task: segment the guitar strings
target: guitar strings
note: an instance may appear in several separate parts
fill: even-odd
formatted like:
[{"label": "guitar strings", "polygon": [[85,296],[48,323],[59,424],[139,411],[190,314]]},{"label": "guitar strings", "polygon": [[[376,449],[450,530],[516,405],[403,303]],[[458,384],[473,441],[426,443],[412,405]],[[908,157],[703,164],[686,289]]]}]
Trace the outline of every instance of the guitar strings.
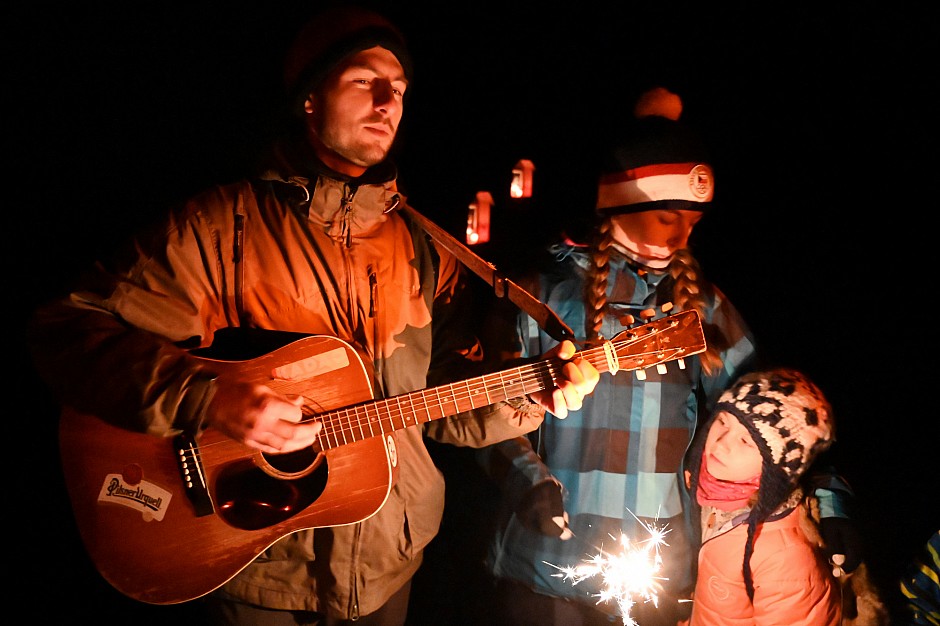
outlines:
[{"label": "guitar strings", "polygon": [[[546,389],[554,385],[560,371],[566,362],[556,359],[483,376],[472,381],[464,381],[435,388],[422,390],[312,416],[311,420],[323,421],[323,428],[318,436],[322,448],[327,449],[416,425],[492,404],[497,401],[520,396]],[[602,373],[609,371],[606,350],[601,347],[579,353]],[[636,358],[653,358],[654,364],[667,360],[663,354],[674,350],[658,349],[637,353]],[[625,345],[636,340],[613,343]],[[419,419],[423,414],[428,419]]]},{"label": "guitar strings", "polygon": [[[568,362],[560,359],[550,359],[438,387],[420,390],[315,414],[311,404],[305,404],[303,422],[322,421],[323,427],[317,438],[322,451],[492,404],[498,401],[541,391],[555,385],[560,370]],[[629,371],[643,369],[682,357],[689,351],[684,347],[665,347],[658,343],[652,349],[645,343],[638,349],[631,350],[629,356],[637,361],[635,365],[626,367],[621,364],[617,370]],[[631,330],[627,338],[622,340],[615,338],[605,343],[613,348],[618,362],[624,359],[620,354],[621,348],[656,338],[662,329],[650,329],[650,323]],[[603,344],[575,354],[590,362],[601,374],[610,371],[607,350]],[[230,443],[245,446],[233,440],[222,440],[210,445]],[[201,456],[198,446],[190,455],[194,460]],[[649,329],[647,334],[636,334],[637,330]],[[673,317],[670,326],[676,326],[679,322]],[[428,419],[418,420],[420,414],[426,415]]]}]

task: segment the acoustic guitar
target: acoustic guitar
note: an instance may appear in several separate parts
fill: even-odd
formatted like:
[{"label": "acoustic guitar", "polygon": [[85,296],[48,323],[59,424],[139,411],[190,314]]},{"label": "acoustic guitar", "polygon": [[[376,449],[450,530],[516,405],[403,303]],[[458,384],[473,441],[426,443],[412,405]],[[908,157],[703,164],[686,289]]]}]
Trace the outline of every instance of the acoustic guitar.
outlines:
[{"label": "acoustic guitar", "polygon": [[[304,419],[323,421],[318,442],[309,449],[280,455],[265,454],[243,445],[210,428],[195,437],[184,434],[163,438],[116,427],[95,416],[64,408],[58,433],[65,480],[82,541],[97,570],[118,591],[141,602],[170,605],[198,598],[222,586],[277,540],[299,530],[357,523],[371,517],[382,507],[393,486],[398,463],[394,432],[504,400],[554,387],[565,361],[558,359],[542,360],[450,384],[376,400],[373,395],[371,373],[352,344],[330,336],[307,335],[248,360],[208,359],[220,373],[263,383],[284,394],[304,396]],[[636,375],[645,375],[645,369],[678,360],[706,350],[699,313],[687,310],[628,329],[598,346],[578,352],[602,373],[636,370]]]}]

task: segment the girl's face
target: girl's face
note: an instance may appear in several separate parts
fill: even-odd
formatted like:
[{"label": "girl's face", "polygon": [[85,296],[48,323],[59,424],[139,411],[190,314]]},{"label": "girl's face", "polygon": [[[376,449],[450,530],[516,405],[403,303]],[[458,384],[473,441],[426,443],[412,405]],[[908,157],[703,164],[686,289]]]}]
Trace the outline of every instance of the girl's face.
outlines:
[{"label": "girl's face", "polygon": [[762,466],[762,456],[756,444],[747,430],[736,417],[726,412],[720,412],[713,422],[707,436],[704,449],[708,471],[711,475],[720,480],[740,482],[751,480],[760,475]]},{"label": "girl's face", "polygon": [[703,215],[701,211],[689,210],[649,210],[612,216],[612,237],[635,261],[650,268],[663,269],[668,265],[674,253],[678,250],[686,247],[691,232]]}]

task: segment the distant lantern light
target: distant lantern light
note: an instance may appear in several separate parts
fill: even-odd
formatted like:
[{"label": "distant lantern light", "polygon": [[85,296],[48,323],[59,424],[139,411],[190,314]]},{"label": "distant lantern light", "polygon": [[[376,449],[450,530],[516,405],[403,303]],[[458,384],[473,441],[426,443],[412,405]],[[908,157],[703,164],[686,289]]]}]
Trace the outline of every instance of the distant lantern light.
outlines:
[{"label": "distant lantern light", "polygon": [[466,242],[471,245],[489,242],[490,237],[490,214],[493,203],[492,195],[486,191],[480,191],[476,193],[475,201],[468,206],[468,213],[466,235]]},{"label": "distant lantern light", "polygon": [[512,171],[512,179],[510,187],[510,196],[513,198],[528,198],[532,196],[533,175],[535,167],[531,160],[523,159],[516,163]]}]

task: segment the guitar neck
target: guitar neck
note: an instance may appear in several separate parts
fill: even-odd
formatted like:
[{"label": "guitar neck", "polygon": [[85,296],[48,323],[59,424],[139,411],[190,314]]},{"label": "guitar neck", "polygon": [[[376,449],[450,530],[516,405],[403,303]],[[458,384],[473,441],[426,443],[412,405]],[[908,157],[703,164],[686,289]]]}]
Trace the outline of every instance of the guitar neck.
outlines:
[{"label": "guitar neck", "polygon": [[[567,360],[552,358],[457,382],[355,405],[317,415],[311,418],[324,422],[319,443],[324,450],[418,425],[503,401],[555,387],[561,378],[561,372]],[[697,314],[691,310],[622,333],[601,345],[579,352],[574,356],[585,359],[601,373],[642,369],[703,351],[705,346]],[[676,342],[670,340],[668,333],[681,333],[693,336],[694,341]]]},{"label": "guitar neck", "polygon": [[[380,400],[352,406],[318,415],[314,419],[323,421],[324,426],[320,436],[320,447],[331,448],[440,419],[505,400],[554,387],[565,361],[560,359],[552,359],[466,380],[458,382],[399,395]],[[593,349],[579,353],[601,371],[608,371],[603,349]]]}]

